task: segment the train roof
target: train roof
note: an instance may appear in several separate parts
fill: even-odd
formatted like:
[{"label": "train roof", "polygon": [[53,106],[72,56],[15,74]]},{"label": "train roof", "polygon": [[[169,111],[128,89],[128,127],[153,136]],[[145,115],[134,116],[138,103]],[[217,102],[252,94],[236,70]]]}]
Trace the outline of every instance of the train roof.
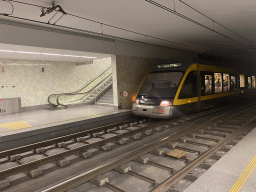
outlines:
[{"label": "train roof", "polygon": [[249,74],[253,75],[252,72],[245,70],[246,63],[241,63],[233,60],[217,59],[218,60],[201,59],[179,58],[173,59],[161,60],[156,63],[155,66],[155,67],[151,72],[170,71],[184,71],[184,72],[194,63],[205,65],[209,65],[219,67],[224,69],[224,68],[233,70],[234,71],[244,73],[249,75]]}]

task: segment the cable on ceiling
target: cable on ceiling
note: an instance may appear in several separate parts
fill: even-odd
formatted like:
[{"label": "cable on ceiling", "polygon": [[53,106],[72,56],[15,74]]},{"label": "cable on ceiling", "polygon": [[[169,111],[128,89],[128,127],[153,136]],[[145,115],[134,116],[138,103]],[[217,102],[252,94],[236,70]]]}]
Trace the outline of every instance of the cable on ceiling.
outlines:
[{"label": "cable on ceiling", "polygon": [[151,0],[144,0],[147,2],[152,4],[153,5],[165,10],[178,16],[195,24],[209,30],[218,34],[226,38],[239,44],[243,44],[241,42],[229,37],[226,35],[208,27],[207,26],[192,19],[186,16],[163,5]]},{"label": "cable on ceiling", "polygon": [[[159,40],[165,42],[171,43],[182,46],[187,47],[193,48],[201,50],[206,50],[202,48],[189,45],[176,42],[160,38],[152,36],[147,35],[142,33],[137,32],[126,29],[100,22],[90,19],[72,14],[65,12],[66,14],[67,15],[81,19],[86,20],[91,22],[96,23],[100,25],[110,27],[116,29],[134,34],[143,36],[145,37],[154,39]],[[113,38],[120,39],[129,40],[131,39],[122,38],[115,36],[104,34],[102,29],[102,33],[99,33],[85,30],[69,27],[64,26],[60,25],[57,25],[49,23],[41,22],[34,20],[27,19],[23,18],[10,16],[10,17],[14,18],[28,21],[33,22],[45,24],[48,24],[64,28],[81,31],[94,34],[101,35]],[[44,6],[34,5],[36,4],[27,3],[15,0],[8,0],[13,2],[22,4],[36,7],[41,8],[45,8]],[[144,43],[144,42],[132,40],[131,41],[137,42]],[[52,10],[55,11],[57,10]],[[152,45],[154,45],[153,43]],[[164,45],[163,47],[165,47]],[[169,48],[171,48],[170,46]]]},{"label": "cable on ceiling", "polygon": [[176,13],[175,4],[175,0],[173,0],[174,6],[174,10]]},{"label": "cable on ceiling", "polygon": [[8,0],[3,0],[1,1],[5,1],[11,4],[12,8],[12,12],[10,14],[4,13],[0,13],[0,15],[7,16],[9,16],[13,14],[14,8],[12,3]]},{"label": "cable on ceiling", "polygon": [[223,25],[211,18],[199,11],[186,3],[181,0],[179,0],[180,2],[192,9],[198,13],[202,15],[212,21],[214,22],[212,23],[215,23],[229,31],[238,36],[241,38],[246,39],[244,40],[249,40],[243,37],[239,34],[230,29]]},{"label": "cable on ceiling", "polygon": [[[145,44],[149,44],[142,41],[140,41],[129,39],[124,38],[116,36],[115,36],[104,34],[99,33],[91,31],[81,29],[69,27],[61,25],[56,25],[49,23],[42,22],[34,20],[27,19],[19,17],[11,16],[8,17],[12,18],[27,21],[41,24],[54,26],[57,27],[66,29],[81,32],[93,34],[99,36],[104,36],[112,39],[116,39],[128,41],[138,43]],[[170,48],[174,50],[185,51],[180,49],[164,46],[150,43],[152,44],[149,45],[151,45],[164,48]],[[191,46],[190,47],[202,50],[206,50],[205,49],[197,47]],[[164,40],[164,39],[161,41],[165,41],[169,42],[168,40]],[[189,51],[186,52],[190,52],[194,53],[195,52]]]}]

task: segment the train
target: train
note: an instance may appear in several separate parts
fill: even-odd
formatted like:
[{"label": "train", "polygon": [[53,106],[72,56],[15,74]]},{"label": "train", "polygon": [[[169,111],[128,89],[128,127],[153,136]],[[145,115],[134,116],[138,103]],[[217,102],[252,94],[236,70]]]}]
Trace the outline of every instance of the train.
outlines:
[{"label": "train", "polygon": [[213,65],[215,62],[206,62],[198,60],[196,61],[170,62],[162,64],[157,64],[154,69],[147,74],[140,87],[135,100],[132,106],[132,113],[137,116],[142,116],[146,117],[167,119],[186,114],[196,112],[225,103],[235,101],[243,96],[247,92],[255,92],[256,88],[254,75],[243,72],[234,68],[229,68]]}]

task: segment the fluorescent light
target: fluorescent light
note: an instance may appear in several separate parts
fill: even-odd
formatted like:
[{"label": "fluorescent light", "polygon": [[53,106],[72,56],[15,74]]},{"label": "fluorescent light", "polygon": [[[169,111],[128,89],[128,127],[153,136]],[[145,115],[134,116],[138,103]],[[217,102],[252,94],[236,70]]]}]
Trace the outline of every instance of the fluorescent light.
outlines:
[{"label": "fluorescent light", "polygon": [[98,57],[90,57],[84,56],[68,55],[59,54],[47,53],[31,52],[20,51],[4,50],[0,50],[0,52],[14,53],[29,54],[45,55],[52,56],[56,56],[69,57],[82,58],[91,59],[95,59]]}]

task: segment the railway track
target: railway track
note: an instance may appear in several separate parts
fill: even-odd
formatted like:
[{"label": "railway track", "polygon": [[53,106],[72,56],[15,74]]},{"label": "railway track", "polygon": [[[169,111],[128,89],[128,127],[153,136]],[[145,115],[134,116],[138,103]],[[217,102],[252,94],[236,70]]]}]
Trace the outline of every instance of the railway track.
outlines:
[{"label": "railway track", "polygon": [[[78,164],[77,168],[72,171],[68,170],[71,175],[78,171],[86,170],[90,171],[92,167],[110,159],[114,162],[113,157],[118,156],[118,158],[129,158],[123,156],[135,156],[129,161],[138,163],[137,159],[139,155],[144,163],[146,160],[146,164],[163,169],[168,170],[168,173],[174,174],[178,170],[168,166],[160,164],[153,160],[149,157],[145,160],[143,156],[148,153],[152,155],[161,154],[156,157],[169,157],[165,147],[166,143],[170,144],[169,150],[171,145],[170,142],[174,142],[175,148],[188,153],[186,158],[177,159],[185,164],[195,159],[196,154],[200,154],[204,152],[196,149],[186,149],[183,145],[194,145],[202,147],[202,150],[210,148],[222,138],[226,135],[233,133],[233,131],[226,128],[215,126],[214,128],[215,132],[213,134],[213,129],[199,129],[201,124],[206,125],[205,121],[210,118],[215,119],[216,113],[224,108],[211,109],[207,111],[168,121],[152,121],[135,119],[81,132],[50,140],[6,151],[0,152],[0,191],[35,191],[50,183],[37,183],[43,180],[42,176],[50,174],[57,171],[60,180],[68,176],[62,176],[60,171],[72,166],[72,164]],[[159,148],[153,144],[153,151],[146,152],[145,154],[140,151],[152,145],[147,143],[152,143],[158,139]],[[155,187],[160,183],[156,180],[149,177],[148,182]],[[135,170],[130,170],[129,175],[137,176],[146,179],[142,174],[137,174]],[[98,175],[107,174],[107,172],[103,172],[87,178],[88,181],[97,177]],[[186,139],[186,135],[182,136],[181,134],[187,133],[191,131],[190,139]],[[215,138],[210,138],[204,135],[210,132]],[[227,118],[226,110],[219,118]],[[110,182],[104,183],[109,187],[115,188]],[[45,191],[57,191],[60,189],[50,188]],[[195,129],[200,130],[198,134],[192,133]],[[67,191],[64,184],[60,190]],[[94,157],[99,158],[104,157],[97,161]],[[191,127],[186,129],[187,124]],[[163,146],[160,142],[165,142]],[[138,149],[138,145],[143,147]],[[120,152],[124,154],[120,157]],[[215,122],[210,124],[217,125]],[[48,181],[54,176],[49,177]],[[182,126],[184,130],[180,131]],[[71,189],[75,190],[76,186]],[[193,126],[190,125],[193,121]],[[29,184],[22,184],[27,182]]]},{"label": "railway track", "polygon": [[[151,191],[149,192],[164,191],[177,192],[182,191],[194,181],[209,168],[247,134],[252,130],[246,129],[247,125],[255,119],[255,106],[249,108],[239,109],[235,112],[223,114],[187,128],[182,131],[172,134],[140,148],[131,152],[124,157],[118,157],[110,162],[103,165],[95,169],[76,176],[54,186],[49,187],[43,190],[43,192],[64,191],[77,192],[88,191],[107,191],[116,191],[120,192],[125,191]],[[169,129],[174,122],[163,122],[166,123],[160,127]]]}]

